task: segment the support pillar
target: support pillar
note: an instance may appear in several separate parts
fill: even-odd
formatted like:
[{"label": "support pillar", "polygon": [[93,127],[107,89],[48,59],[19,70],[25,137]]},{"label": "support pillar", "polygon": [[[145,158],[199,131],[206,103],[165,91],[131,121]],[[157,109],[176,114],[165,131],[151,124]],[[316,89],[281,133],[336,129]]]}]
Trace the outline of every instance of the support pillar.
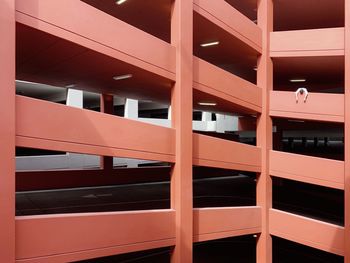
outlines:
[{"label": "support pillar", "polygon": [[138,100],[130,99],[126,99],[125,106],[125,112],[124,116],[125,118],[134,119],[138,119]]},{"label": "support pillar", "polygon": [[[113,95],[102,94],[100,97],[100,111],[104,113],[111,114],[115,113],[114,112],[114,106],[113,99]],[[112,170],[113,168],[113,157],[111,156],[102,156],[100,159],[100,168],[104,170],[105,171]]]},{"label": "support pillar", "polygon": [[0,125],[0,190],[0,262],[7,262],[5,263],[15,262],[15,0],[2,0],[0,3],[0,34],[1,38],[0,47]]},{"label": "support pillar", "polygon": [[345,159],[345,176],[344,180],[345,184],[344,191],[345,191],[344,196],[344,213],[345,241],[344,239],[345,244],[344,246],[345,250],[344,255],[344,263],[350,263],[350,0],[345,0],[345,114],[344,133],[345,141],[344,147]]},{"label": "support pillar", "polygon": [[67,98],[66,105],[69,106],[78,108],[82,109],[83,107],[83,91],[81,90],[71,89],[70,87],[67,92]]},{"label": "support pillar", "polygon": [[273,0],[258,0],[258,25],[262,30],[262,53],[258,61],[257,80],[257,84],[262,90],[262,112],[260,116],[258,116],[257,129],[257,146],[261,147],[262,161],[261,168],[261,172],[257,177],[257,205],[262,208],[262,233],[259,235],[257,243],[257,263],[272,263],[272,239],[269,230],[269,211],[272,206],[272,179],[269,172],[269,153],[272,148],[272,120],[269,115],[269,94],[273,87],[273,68],[272,61],[269,55],[269,43],[270,33],[273,29]]},{"label": "support pillar", "polygon": [[192,1],[184,0],[175,0],[173,4],[171,27],[171,43],[176,49],[176,81],[172,89],[171,106],[172,117],[171,115],[172,126],[175,130],[175,152],[176,156],[171,178],[171,208],[175,210],[176,243],[171,260],[172,263],[188,263],[192,262],[193,232],[193,201],[192,178],[192,88],[193,84],[192,75],[192,61],[193,53],[192,49],[193,43],[193,5]]}]

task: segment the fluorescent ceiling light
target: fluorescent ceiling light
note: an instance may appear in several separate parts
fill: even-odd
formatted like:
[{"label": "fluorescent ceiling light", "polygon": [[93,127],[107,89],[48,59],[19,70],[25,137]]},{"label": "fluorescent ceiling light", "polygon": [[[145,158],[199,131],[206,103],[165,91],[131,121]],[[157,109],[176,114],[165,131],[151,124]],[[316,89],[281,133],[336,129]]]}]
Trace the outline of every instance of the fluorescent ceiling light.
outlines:
[{"label": "fluorescent ceiling light", "polygon": [[214,102],[198,102],[199,105],[204,106],[215,106],[218,104]]},{"label": "fluorescent ceiling light", "polygon": [[200,44],[201,47],[205,47],[217,45],[221,42],[218,41],[216,41],[212,42],[204,43]]},{"label": "fluorescent ceiling light", "polygon": [[75,85],[77,84],[71,84],[64,87],[67,87],[65,88],[71,89],[77,86]]},{"label": "fluorescent ceiling light", "polygon": [[123,75],[115,76],[112,78],[115,80],[122,80],[130,78],[134,75],[131,74],[127,74]]},{"label": "fluorescent ceiling light", "polygon": [[115,2],[117,3],[115,4],[120,5],[127,1],[128,0],[119,0]]},{"label": "fluorescent ceiling light", "polygon": [[297,83],[306,82],[306,79],[305,79],[299,78],[301,79],[290,79],[289,81],[293,83]]}]

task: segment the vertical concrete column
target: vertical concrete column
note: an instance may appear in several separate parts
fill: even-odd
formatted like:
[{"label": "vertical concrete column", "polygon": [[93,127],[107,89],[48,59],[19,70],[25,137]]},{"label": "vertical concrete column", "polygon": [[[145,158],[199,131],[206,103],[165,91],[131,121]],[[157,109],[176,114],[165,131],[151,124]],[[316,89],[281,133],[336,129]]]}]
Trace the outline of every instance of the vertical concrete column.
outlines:
[{"label": "vertical concrete column", "polygon": [[0,50],[0,123],[1,127],[0,132],[0,220],[0,262],[7,262],[5,263],[15,262],[15,0],[2,0],[0,3],[0,35],[1,37]]},{"label": "vertical concrete column", "polygon": [[[82,109],[83,107],[83,90],[79,90],[71,88],[70,87],[67,91],[67,96],[66,105],[69,106],[78,108]],[[72,153],[66,152],[67,160],[66,158],[67,163],[67,167],[71,169],[74,168],[72,169],[80,168],[84,166],[84,155],[77,153]]]},{"label": "vertical concrete column", "polygon": [[225,115],[221,114],[216,114],[216,132],[223,133],[225,132]]},{"label": "vertical concrete column", "polygon": [[193,94],[192,90],[193,82],[192,70],[193,44],[193,2],[186,0],[175,0],[173,4],[171,27],[171,43],[176,49],[176,82],[172,90],[171,104],[172,110],[172,126],[175,130],[176,137],[175,150],[176,157],[171,177],[171,207],[175,210],[176,238],[176,242],[171,261],[173,263],[188,263],[192,262],[193,232],[193,201],[192,178],[192,98]]},{"label": "vertical concrete column", "polygon": [[273,0],[258,0],[258,25],[262,30],[262,53],[258,61],[257,80],[257,85],[262,88],[262,112],[260,116],[258,116],[257,131],[257,144],[261,149],[262,158],[261,173],[257,175],[257,205],[262,208],[262,233],[259,235],[257,243],[257,263],[272,263],[272,239],[269,232],[269,210],[272,206],[272,180],[269,171],[269,152],[272,148],[272,120],[269,115],[269,93],[273,88],[273,68],[272,61],[269,55],[269,47],[270,33],[273,29]]},{"label": "vertical concrete column", "polygon": [[[114,100],[113,95],[102,94],[100,97],[100,111],[104,113],[111,114],[115,113],[114,112]],[[100,167],[105,171],[114,169],[113,168],[113,157],[111,156],[102,156],[100,159]]]},{"label": "vertical concrete column", "polygon": [[[77,108],[82,109],[84,106],[84,92],[81,90],[69,88],[67,91],[67,96],[66,105],[68,106]],[[66,158],[67,163],[67,167],[71,169],[76,169],[78,168],[83,169],[84,167],[84,155],[79,153],[71,153],[67,152],[66,154],[67,156],[67,160]]]},{"label": "vertical concrete column", "polygon": [[67,98],[66,105],[69,106],[80,108],[83,108],[83,91],[81,90],[72,89],[68,89],[67,94]]},{"label": "vertical concrete column", "polygon": [[138,119],[138,100],[130,99],[126,99],[125,107],[125,111],[124,116],[125,118],[134,119]]},{"label": "vertical concrete column", "polygon": [[223,133],[226,131],[238,131],[238,117],[234,116],[225,115],[221,114],[216,114],[216,132]]},{"label": "vertical concrete column", "polygon": [[202,112],[202,119],[200,120],[208,122],[206,121],[212,121],[212,113],[210,112]]},{"label": "vertical concrete column", "polygon": [[344,196],[345,198],[344,203],[345,219],[345,244],[344,263],[350,263],[350,0],[345,0],[345,125],[344,129],[345,143],[345,150],[344,148],[345,156],[345,186],[344,190],[345,192]]},{"label": "vertical concrete column", "polygon": [[171,120],[172,111],[171,104],[168,109],[168,120]]},{"label": "vertical concrete column", "polygon": [[282,150],[283,144],[283,131],[279,129],[277,131],[277,129],[275,126],[276,130],[274,131],[273,132],[273,149],[278,150],[278,151]]}]

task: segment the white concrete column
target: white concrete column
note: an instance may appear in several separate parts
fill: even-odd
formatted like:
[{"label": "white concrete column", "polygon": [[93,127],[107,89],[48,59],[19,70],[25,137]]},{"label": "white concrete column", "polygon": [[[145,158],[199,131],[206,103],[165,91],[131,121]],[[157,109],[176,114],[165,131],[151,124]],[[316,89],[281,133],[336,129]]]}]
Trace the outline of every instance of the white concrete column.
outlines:
[{"label": "white concrete column", "polygon": [[67,94],[67,98],[66,105],[69,106],[80,108],[83,108],[83,91],[81,90],[72,89],[68,89]]},{"label": "white concrete column", "polygon": [[168,120],[171,120],[172,111],[171,106],[171,104],[168,109]]},{"label": "white concrete column", "polygon": [[202,112],[202,119],[200,120],[205,121],[212,121],[212,113],[210,112]]},{"label": "white concrete column", "polygon": [[125,118],[134,119],[138,119],[138,100],[130,99],[126,99],[125,108],[124,116]]},{"label": "white concrete column", "polygon": [[216,131],[220,133],[224,133],[226,131],[237,131],[238,129],[238,117],[234,116],[223,115],[221,114],[216,114],[216,123],[217,123],[216,127],[217,127]]},{"label": "white concrete column", "polygon": [[[83,107],[83,91],[69,88],[67,91],[67,96],[66,105],[69,106],[78,108],[82,109]],[[67,158],[65,161],[67,162],[69,170],[70,169],[84,166],[82,160],[81,162],[82,156],[81,154],[74,153],[70,153],[66,153]]]}]

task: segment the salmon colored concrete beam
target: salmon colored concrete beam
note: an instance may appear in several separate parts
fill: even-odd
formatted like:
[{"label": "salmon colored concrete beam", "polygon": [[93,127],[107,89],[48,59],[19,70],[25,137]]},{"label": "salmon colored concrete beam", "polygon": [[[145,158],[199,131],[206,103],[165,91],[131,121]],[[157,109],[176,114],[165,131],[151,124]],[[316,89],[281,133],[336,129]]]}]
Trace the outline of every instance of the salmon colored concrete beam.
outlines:
[{"label": "salmon colored concrete beam", "polygon": [[273,0],[257,0],[258,25],[262,31],[262,55],[258,58],[257,77],[257,84],[262,90],[262,110],[261,114],[257,119],[257,144],[261,149],[261,173],[257,175],[257,187],[256,191],[257,205],[261,207],[262,220],[261,225],[261,233],[258,238],[257,244],[256,263],[272,263],[272,240],[269,229],[269,210],[272,206],[272,180],[270,175],[269,160],[269,152],[272,148],[272,120],[269,115],[270,101],[269,91],[273,89],[273,66],[272,61],[269,55],[270,39],[270,34],[273,30]]},{"label": "salmon colored concrete beam", "polygon": [[66,262],[74,260],[95,257],[100,257],[114,254],[131,252],[151,248],[156,244],[159,246],[169,246],[174,245],[175,239],[175,215],[173,210],[149,210],[147,211],[121,212],[93,213],[29,216],[24,216],[16,217],[16,258],[18,262]]},{"label": "salmon colored concrete beam", "polygon": [[223,208],[204,208],[194,209],[194,242],[200,242],[210,240],[250,234],[260,233],[261,229],[261,207],[225,207]]},{"label": "salmon colored concrete beam", "polygon": [[319,185],[339,189],[344,189],[344,162],[340,161],[295,154],[276,151],[270,151],[270,174],[273,176]]},{"label": "salmon colored concrete beam", "polygon": [[192,159],[192,119],[193,107],[192,103],[193,99],[193,14],[192,1],[186,0],[175,0],[172,5],[171,28],[171,43],[176,49],[176,81],[173,87],[171,97],[171,115],[172,127],[175,128],[175,162],[171,176],[171,208],[175,210],[176,243],[170,259],[172,263],[188,263],[192,262],[193,254],[193,192]]},{"label": "salmon colored concrete beam", "polygon": [[52,263],[73,262],[77,262],[81,260],[85,260],[103,257],[135,252],[173,246],[175,242],[175,238],[169,239],[153,241],[142,243],[135,243],[130,245],[113,247],[109,247],[98,249],[94,249],[82,251],[72,252],[74,253],[61,254],[45,256],[37,258],[18,259],[14,262],[19,263],[45,263],[49,262]]},{"label": "salmon colored concrete beam", "polygon": [[298,30],[296,31],[287,31],[271,32],[270,37],[270,53],[271,57],[285,57],[326,56],[344,56],[344,28],[328,28],[326,29]]},{"label": "salmon colored concrete beam", "polygon": [[344,241],[345,245],[344,263],[350,263],[350,199],[350,0],[345,0],[345,90],[345,126],[344,131],[345,143],[344,147],[345,163],[345,167],[344,178],[345,182],[344,201],[344,211],[345,237]]},{"label": "salmon colored concrete beam", "polygon": [[219,98],[223,99],[232,103],[256,112],[261,112],[261,89],[255,85],[241,78],[234,75],[211,64],[195,56],[193,62],[193,67],[194,89],[196,89]]},{"label": "salmon colored concrete beam", "polygon": [[274,117],[290,118],[295,119],[302,119],[318,121],[338,122],[340,123],[344,122],[344,95],[340,94],[309,93],[306,101],[304,102],[304,97],[300,95],[297,103],[294,92],[276,91],[270,91],[270,115]]},{"label": "salmon colored concrete beam", "polygon": [[261,54],[261,29],[257,25],[242,14],[226,2],[223,0],[218,0],[214,1],[210,0],[193,0],[193,6],[194,10],[201,15],[228,32],[235,37],[239,39],[254,49]]},{"label": "salmon colored concrete beam", "polygon": [[5,0],[0,2],[0,36],[1,36],[0,51],[0,124],[0,198],[0,262],[15,262],[15,170],[15,0]]},{"label": "salmon colored concrete beam", "polygon": [[340,255],[344,255],[344,228],[340,226],[335,225],[312,219],[273,209],[270,209],[270,234],[293,241],[305,245],[328,252]]},{"label": "salmon colored concrete beam", "polygon": [[16,0],[16,21],[26,25],[46,32],[96,51],[113,57],[162,76],[172,80],[175,80],[175,49],[169,44],[128,24],[109,15],[79,0],[66,1],[63,5],[61,1],[50,0]]},{"label": "salmon colored concrete beam", "polygon": [[193,133],[193,164],[195,165],[221,168],[248,171],[259,172],[261,169],[261,151],[259,147],[249,145],[226,140],[204,135]]},{"label": "salmon colored concrete beam", "polygon": [[82,153],[107,156],[116,156],[174,162],[175,151],[174,140],[175,133],[173,129],[144,123],[115,116],[87,110],[75,108],[55,103],[20,96],[16,96],[16,146]]}]

